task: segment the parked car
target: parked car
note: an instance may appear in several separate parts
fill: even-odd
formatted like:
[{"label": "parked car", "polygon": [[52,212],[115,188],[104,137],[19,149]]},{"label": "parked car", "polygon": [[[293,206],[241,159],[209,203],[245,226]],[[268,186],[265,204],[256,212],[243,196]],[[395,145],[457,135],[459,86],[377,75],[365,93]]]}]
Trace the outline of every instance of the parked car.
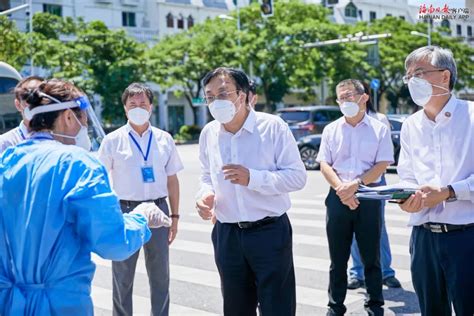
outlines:
[{"label": "parked car", "polygon": [[342,114],[337,106],[329,106],[316,105],[312,106],[304,106],[279,109],[276,113],[286,122],[287,122],[296,140],[309,135],[316,134],[321,134],[323,129],[326,125],[342,116]]},{"label": "parked car", "polygon": [[[307,170],[315,170],[319,169],[319,163],[315,160],[318,154],[321,141],[321,134],[317,134],[300,138],[297,142],[301,157],[304,164]],[[392,165],[396,166],[398,164],[398,160],[400,152],[400,133],[401,127],[404,121],[409,115],[388,115],[388,118],[391,125],[391,135],[392,141],[394,148],[394,157],[395,163]]]},{"label": "parked car", "polygon": [[391,125],[391,136],[394,148],[394,158],[395,162],[392,166],[397,166],[400,152],[401,145],[400,144],[400,134],[401,128],[403,123],[409,115],[403,114],[392,114],[387,116]]}]

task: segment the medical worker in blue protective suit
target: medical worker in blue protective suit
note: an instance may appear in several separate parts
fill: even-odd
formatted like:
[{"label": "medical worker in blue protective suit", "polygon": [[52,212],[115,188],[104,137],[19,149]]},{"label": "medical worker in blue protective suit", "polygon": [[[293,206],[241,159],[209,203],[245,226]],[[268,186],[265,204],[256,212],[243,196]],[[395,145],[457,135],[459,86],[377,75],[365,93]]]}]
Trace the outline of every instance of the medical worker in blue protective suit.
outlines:
[{"label": "medical worker in blue protective suit", "polygon": [[29,107],[25,112],[30,120],[31,137],[15,147],[8,148],[0,158],[0,315],[93,315],[93,308],[90,292],[95,266],[91,260],[91,251],[106,259],[124,260],[138,250],[151,237],[149,227],[170,226],[170,219],[153,204],[142,204],[129,214],[122,214],[116,195],[112,192],[106,171],[96,158],[80,147],[88,148],[90,144],[87,131],[87,119],[90,106],[86,97],[70,83],[58,80],[51,80],[42,83],[28,98]]}]

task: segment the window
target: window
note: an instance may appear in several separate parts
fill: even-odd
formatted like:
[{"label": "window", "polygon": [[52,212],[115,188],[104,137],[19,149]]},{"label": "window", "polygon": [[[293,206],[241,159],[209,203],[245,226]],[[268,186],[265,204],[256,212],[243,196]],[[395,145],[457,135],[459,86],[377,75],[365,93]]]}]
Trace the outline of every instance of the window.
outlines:
[{"label": "window", "polygon": [[402,20],[405,20],[405,16],[400,16],[398,17]]},{"label": "window", "polygon": [[327,4],[330,5],[338,4],[338,0],[327,0]]},{"label": "window", "polygon": [[325,110],[320,110],[313,113],[313,121],[316,122],[326,122],[330,120],[329,117],[329,111]]},{"label": "window", "polygon": [[136,27],[136,19],[135,12],[122,12],[122,26],[129,27]]},{"label": "window", "polygon": [[180,29],[184,29],[184,19],[182,15],[180,15],[177,21],[177,28]]},{"label": "window", "polygon": [[472,37],[472,26],[467,26],[467,35],[468,37]]},{"label": "window", "polygon": [[363,11],[362,10],[358,10],[358,15],[361,21],[363,18]]},{"label": "window", "polygon": [[461,25],[457,24],[459,25],[456,25],[456,32],[458,36],[461,36],[462,34],[462,29]]},{"label": "window", "polygon": [[389,13],[386,14],[387,17],[391,17],[393,15]]},{"label": "window", "polygon": [[62,7],[61,5],[49,4],[43,4],[43,12],[48,13],[59,16],[62,16]]},{"label": "window", "polygon": [[192,16],[190,15],[188,18],[188,29],[193,27],[194,25],[194,20]]},{"label": "window", "polygon": [[167,26],[169,28],[174,28],[174,18],[172,14],[170,13],[166,16]]},{"label": "window", "polygon": [[346,5],[345,10],[345,15],[346,17],[357,18],[357,8],[351,1],[350,3]]},{"label": "window", "polygon": [[443,20],[441,23],[441,27],[446,28],[450,28],[450,22],[447,20]]},{"label": "window", "polygon": [[369,18],[370,16],[370,21],[372,21],[376,19],[376,12],[372,11],[370,11]]}]

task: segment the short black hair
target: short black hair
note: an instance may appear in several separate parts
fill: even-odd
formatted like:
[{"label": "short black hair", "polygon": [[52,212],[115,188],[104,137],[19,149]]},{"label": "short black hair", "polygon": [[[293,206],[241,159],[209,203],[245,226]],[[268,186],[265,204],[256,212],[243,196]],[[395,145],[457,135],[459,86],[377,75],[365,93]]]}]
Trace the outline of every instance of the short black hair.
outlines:
[{"label": "short black hair", "polygon": [[226,76],[232,79],[236,85],[236,89],[248,95],[250,87],[250,83],[248,77],[245,72],[239,69],[223,67],[219,67],[207,73],[202,80],[202,84],[204,87],[209,84],[210,81],[216,77],[221,76]]},{"label": "short black hair", "polygon": [[361,81],[356,79],[345,79],[338,83],[336,87],[336,90],[343,86],[352,85],[357,93],[362,95],[363,94],[365,93],[365,90],[363,85]]},{"label": "short black hair", "polygon": [[34,89],[30,91],[27,87],[28,83],[32,81],[38,81],[38,87],[40,83],[44,81],[44,78],[39,76],[30,76],[25,78],[24,78],[20,81],[17,84],[14,89],[15,98],[19,101],[25,101],[26,99],[29,95]]},{"label": "short black hair", "polygon": [[135,82],[131,84],[124,90],[124,91],[122,95],[122,102],[125,107],[127,101],[129,97],[132,97],[136,95],[145,94],[151,104],[153,103],[153,100],[154,96],[152,90],[146,85],[141,83]]}]

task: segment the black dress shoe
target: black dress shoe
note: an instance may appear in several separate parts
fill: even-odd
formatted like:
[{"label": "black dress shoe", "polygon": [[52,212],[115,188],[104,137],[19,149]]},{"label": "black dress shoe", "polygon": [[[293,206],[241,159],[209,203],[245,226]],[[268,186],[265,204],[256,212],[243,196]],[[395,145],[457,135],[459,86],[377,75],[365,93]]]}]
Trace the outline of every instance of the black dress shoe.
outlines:
[{"label": "black dress shoe", "polygon": [[365,281],[363,280],[359,280],[355,278],[350,278],[352,279],[349,279],[347,286],[348,289],[356,289],[365,287]]},{"label": "black dress shoe", "polygon": [[401,286],[401,284],[398,279],[393,276],[392,277],[388,277],[383,280],[383,284],[390,288],[400,288]]}]

